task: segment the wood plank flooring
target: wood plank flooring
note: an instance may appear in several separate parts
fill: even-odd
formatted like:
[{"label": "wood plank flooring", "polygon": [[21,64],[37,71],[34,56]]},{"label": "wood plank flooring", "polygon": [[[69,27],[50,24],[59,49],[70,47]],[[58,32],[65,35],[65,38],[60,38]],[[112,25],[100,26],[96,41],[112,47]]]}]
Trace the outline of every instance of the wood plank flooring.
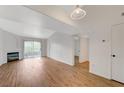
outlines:
[{"label": "wood plank flooring", "polygon": [[79,64],[75,66],[69,66],[69,65],[58,62],[49,58],[45,58],[45,57],[43,58],[37,58],[27,59],[20,61],[11,62],[0,66],[0,86],[3,87],[102,87],[113,86],[111,87],[118,86],[124,86],[124,85],[117,82],[106,79],[89,73],[87,68],[86,68],[88,65],[86,62],[85,65],[81,64]]}]

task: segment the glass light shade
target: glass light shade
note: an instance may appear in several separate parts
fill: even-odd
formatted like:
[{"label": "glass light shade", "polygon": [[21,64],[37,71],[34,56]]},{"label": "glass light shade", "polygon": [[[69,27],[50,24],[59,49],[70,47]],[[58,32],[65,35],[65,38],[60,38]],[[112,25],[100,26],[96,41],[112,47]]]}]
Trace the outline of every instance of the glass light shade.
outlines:
[{"label": "glass light shade", "polygon": [[86,11],[78,7],[79,8],[74,9],[70,16],[71,16],[71,19],[75,20],[79,20],[85,17],[86,13]]}]

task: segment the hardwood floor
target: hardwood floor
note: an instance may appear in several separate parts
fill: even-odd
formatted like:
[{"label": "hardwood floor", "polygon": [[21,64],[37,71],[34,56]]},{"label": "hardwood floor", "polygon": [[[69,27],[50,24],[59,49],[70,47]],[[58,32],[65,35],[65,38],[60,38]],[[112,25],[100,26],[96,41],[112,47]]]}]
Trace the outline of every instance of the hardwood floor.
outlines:
[{"label": "hardwood floor", "polygon": [[80,68],[88,72],[89,72],[89,62],[87,61],[85,62],[76,64],[76,67]]},{"label": "hardwood floor", "polygon": [[31,59],[27,59],[20,61],[11,62],[7,64],[2,65],[0,68],[0,86],[3,87],[65,87],[71,86],[80,87],[99,87],[116,86],[124,86],[124,85],[120,84],[120,83],[103,78],[89,73],[86,67],[87,67],[85,63],[85,67],[83,64],[79,64],[75,66],[69,66],[69,65],[58,62],[49,58],[33,58]]}]

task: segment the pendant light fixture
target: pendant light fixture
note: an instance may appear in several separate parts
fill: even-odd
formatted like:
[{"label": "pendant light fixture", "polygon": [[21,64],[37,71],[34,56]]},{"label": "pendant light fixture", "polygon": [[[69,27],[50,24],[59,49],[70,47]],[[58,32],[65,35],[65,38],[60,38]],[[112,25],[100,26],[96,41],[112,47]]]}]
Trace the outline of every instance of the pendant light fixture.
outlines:
[{"label": "pendant light fixture", "polygon": [[75,9],[72,11],[71,15],[70,15],[72,20],[79,20],[85,17],[86,15],[86,11],[80,8],[78,4]]}]

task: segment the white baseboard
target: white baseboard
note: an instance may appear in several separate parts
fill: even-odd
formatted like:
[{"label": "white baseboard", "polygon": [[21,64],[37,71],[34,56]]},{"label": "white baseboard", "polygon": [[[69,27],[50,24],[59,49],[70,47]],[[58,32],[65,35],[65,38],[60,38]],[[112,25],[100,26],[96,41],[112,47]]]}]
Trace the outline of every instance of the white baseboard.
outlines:
[{"label": "white baseboard", "polygon": [[72,63],[72,64],[67,62],[53,57],[48,57],[62,63],[67,64],[71,66],[74,66],[74,63]]},{"label": "white baseboard", "polygon": [[110,80],[112,79],[110,76],[106,76],[100,73],[99,73],[89,70],[89,73],[102,77]]}]

